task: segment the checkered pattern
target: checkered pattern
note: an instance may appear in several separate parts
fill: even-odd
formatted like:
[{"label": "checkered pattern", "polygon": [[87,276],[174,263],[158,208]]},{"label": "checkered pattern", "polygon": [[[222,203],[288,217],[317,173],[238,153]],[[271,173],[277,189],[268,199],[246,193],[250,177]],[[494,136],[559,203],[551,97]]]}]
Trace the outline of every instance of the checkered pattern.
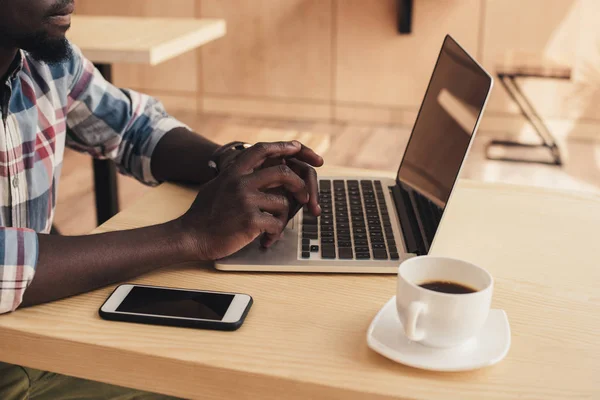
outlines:
[{"label": "checkered pattern", "polygon": [[72,45],[73,53],[67,62],[50,66],[33,60],[27,52],[20,52],[6,82],[0,82],[6,89],[4,98],[0,98],[2,121],[0,129],[0,314],[15,310],[21,302],[24,292],[34,277],[38,253],[38,233],[49,233],[54,215],[57,189],[62,165],[65,145],[79,151],[88,153],[97,158],[108,158],[115,161],[121,173],[132,176],[150,186],[158,183],[151,173],[150,160],[155,146],[165,133],[183,124],[167,115],[161,104],[152,98],[130,90],[121,90],[108,83],[76,47]]}]

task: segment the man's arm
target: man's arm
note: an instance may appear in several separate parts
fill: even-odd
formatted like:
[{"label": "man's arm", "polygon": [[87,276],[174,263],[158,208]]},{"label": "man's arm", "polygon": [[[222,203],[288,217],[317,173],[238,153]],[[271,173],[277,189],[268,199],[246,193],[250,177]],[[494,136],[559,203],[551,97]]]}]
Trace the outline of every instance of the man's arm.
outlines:
[{"label": "man's arm", "polygon": [[157,144],[151,159],[151,167],[152,173],[158,181],[166,181],[196,183],[204,183],[210,180],[214,177],[213,172],[208,168],[208,163],[212,155],[220,146],[207,139],[183,127],[179,127],[172,130],[165,134]]},{"label": "man's arm", "polygon": [[23,299],[22,306],[34,305],[89,291],[115,282],[127,280],[162,266],[195,260],[193,253],[185,241],[184,232],[178,220],[163,224],[144,228],[93,235],[72,237],[55,235],[38,235],[39,255],[36,269],[35,278],[25,292]]}]

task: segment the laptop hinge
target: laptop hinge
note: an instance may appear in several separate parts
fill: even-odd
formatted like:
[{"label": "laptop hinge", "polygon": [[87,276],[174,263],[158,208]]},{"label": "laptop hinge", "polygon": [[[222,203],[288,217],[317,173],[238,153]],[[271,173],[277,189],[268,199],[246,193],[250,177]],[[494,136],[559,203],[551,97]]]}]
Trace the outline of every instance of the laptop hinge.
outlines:
[{"label": "laptop hinge", "polygon": [[418,222],[408,197],[403,196],[398,183],[390,188],[400,222],[401,229],[407,249],[408,253],[420,255],[426,255],[427,251],[420,231]]}]

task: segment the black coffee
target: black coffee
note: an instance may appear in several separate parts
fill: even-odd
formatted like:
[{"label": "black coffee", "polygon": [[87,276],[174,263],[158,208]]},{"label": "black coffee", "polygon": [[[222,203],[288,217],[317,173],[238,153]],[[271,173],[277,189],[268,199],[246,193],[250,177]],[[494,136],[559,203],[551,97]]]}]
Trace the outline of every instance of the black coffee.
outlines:
[{"label": "black coffee", "polygon": [[476,292],[477,290],[462,284],[457,283],[448,281],[429,281],[431,282],[426,282],[418,286],[426,289],[438,292],[453,294],[464,294]]}]

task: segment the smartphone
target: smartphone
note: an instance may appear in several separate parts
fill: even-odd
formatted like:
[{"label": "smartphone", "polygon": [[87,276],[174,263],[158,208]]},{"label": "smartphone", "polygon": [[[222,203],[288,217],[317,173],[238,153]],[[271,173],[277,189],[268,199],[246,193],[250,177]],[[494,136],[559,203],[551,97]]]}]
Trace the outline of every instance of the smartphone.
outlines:
[{"label": "smartphone", "polygon": [[103,319],[120,321],[195,328],[232,331],[238,329],[242,324],[253,302],[252,297],[246,294],[193,290],[130,284],[124,284],[117,287],[100,308],[99,313]]}]

